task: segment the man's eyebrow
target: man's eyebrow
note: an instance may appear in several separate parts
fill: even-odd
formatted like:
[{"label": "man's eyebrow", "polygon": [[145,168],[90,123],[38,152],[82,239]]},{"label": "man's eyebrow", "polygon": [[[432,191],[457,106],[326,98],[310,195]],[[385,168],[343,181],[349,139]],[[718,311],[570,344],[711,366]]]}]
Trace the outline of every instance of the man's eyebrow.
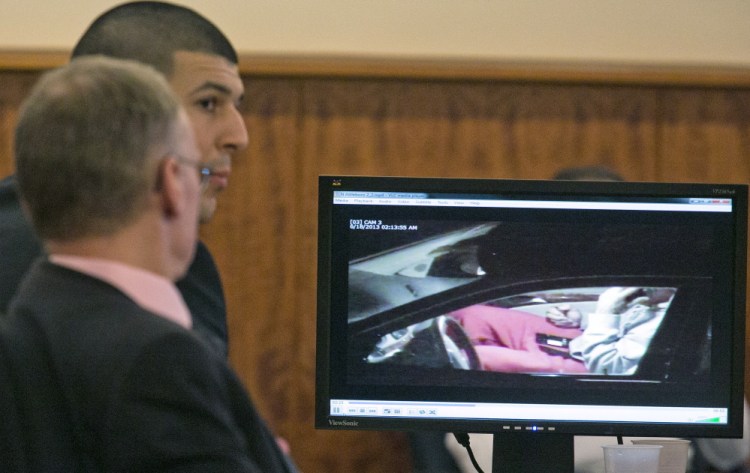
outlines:
[{"label": "man's eyebrow", "polygon": [[225,95],[232,96],[233,92],[231,88],[223,84],[211,81],[207,81],[196,88],[191,93],[199,93],[207,90],[211,90],[219,93]]}]

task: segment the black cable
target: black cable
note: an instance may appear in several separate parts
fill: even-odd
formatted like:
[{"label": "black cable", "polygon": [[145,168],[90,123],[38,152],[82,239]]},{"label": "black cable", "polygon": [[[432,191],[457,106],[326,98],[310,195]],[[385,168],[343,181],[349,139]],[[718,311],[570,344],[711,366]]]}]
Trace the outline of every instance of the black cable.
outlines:
[{"label": "black cable", "polygon": [[472,464],[478,473],[484,473],[476,460],[476,459],[470,445],[470,438],[468,433],[462,432],[454,432],[453,434],[459,444],[463,446],[466,449]]}]

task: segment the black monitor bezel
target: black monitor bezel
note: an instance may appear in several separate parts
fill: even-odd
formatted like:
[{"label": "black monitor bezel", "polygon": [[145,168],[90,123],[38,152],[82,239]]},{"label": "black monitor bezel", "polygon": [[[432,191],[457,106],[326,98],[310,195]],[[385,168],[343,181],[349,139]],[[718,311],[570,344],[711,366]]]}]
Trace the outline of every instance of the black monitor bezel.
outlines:
[{"label": "black monitor bezel", "polygon": [[729,197],[733,199],[735,221],[733,238],[735,262],[732,279],[737,289],[733,291],[733,332],[730,375],[732,379],[729,424],[719,427],[711,425],[590,423],[586,422],[548,422],[543,419],[512,423],[514,428],[541,427],[540,432],[553,428],[556,433],[583,435],[685,436],[714,437],[738,437],[742,435],[744,390],[746,251],[747,229],[747,186],[734,184],[712,184],[508,180],[492,179],[415,178],[379,176],[319,176],[318,233],[318,301],[316,372],[316,399],[315,424],[317,428],[332,429],[397,430],[436,430],[498,433],[505,422],[477,420],[459,420],[377,417],[347,421],[329,416],[330,355],[331,259],[332,245],[330,229],[333,191],[348,190],[383,192],[416,192],[475,193],[518,195],[565,195],[571,198],[588,198],[600,195],[681,197],[686,196],[714,198]]}]

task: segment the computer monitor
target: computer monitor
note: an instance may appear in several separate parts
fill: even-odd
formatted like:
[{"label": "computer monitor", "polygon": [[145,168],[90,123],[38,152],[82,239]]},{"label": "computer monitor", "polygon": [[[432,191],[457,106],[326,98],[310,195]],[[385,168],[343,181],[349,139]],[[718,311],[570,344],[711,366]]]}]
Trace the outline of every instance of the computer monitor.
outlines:
[{"label": "computer monitor", "polygon": [[573,471],[573,435],[601,435],[693,437],[741,437],[743,420],[747,214],[747,185],[321,176],[319,182],[316,427],[324,429],[424,430],[494,433],[493,472]]}]

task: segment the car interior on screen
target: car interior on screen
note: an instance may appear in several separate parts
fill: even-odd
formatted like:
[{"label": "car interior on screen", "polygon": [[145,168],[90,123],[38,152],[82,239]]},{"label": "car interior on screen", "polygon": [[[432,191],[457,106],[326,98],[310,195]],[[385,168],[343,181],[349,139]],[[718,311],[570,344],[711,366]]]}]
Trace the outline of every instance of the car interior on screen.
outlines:
[{"label": "car interior on screen", "polygon": [[[667,240],[684,229],[652,225],[596,226],[540,223],[411,221],[412,232],[399,232],[392,242],[382,236],[375,242],[360,237],[349,242],[353,248],[348,277],[349,349],[352,365],[373,367],[381,381],[433,375],[436,370],[465,370],[541,376],[630,377],[659,380],[677,376],[702,376],[710,366],[711,314],[703,296],[711,287],[711,278],[690,269],[706,259],[711,236],[692,235],[690,253]],[[703,321],[690,334],[681,329],[680,320]],[[692,263],[675,257],[675,253],[692,254]],[[510,241],[515,242],[510,251],[502,251]],[[680,349],[690,342],[690,351]],[[597,264],[606,258],[608,265]]]}]

